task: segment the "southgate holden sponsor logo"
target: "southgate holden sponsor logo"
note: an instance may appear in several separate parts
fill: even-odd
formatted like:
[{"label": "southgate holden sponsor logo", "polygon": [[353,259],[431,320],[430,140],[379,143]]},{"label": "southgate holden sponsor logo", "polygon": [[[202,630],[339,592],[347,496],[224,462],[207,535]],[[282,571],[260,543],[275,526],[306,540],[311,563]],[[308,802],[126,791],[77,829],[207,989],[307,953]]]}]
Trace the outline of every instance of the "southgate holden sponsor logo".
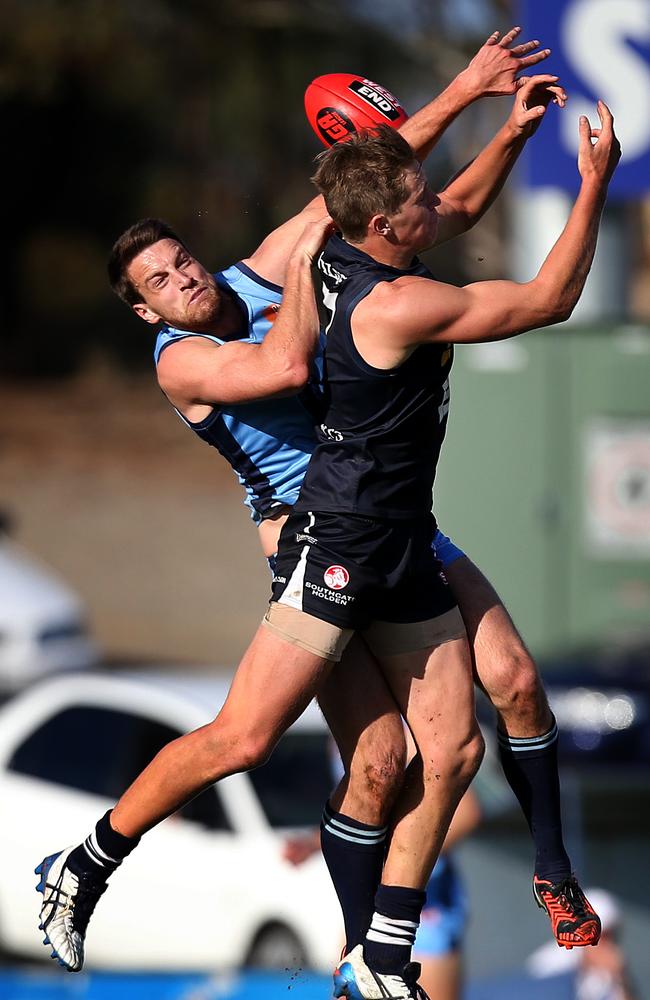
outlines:
[{"label": "southgate holden sponsor logo", "polygon": [[327,587],[307,581],[304,587],[309,590],[314,598],[322,600],[342,606],[346,606],[352,603],[355,599],[354,595],[342,593],[341,591],[333,590]]},{"label": "southgate holden sponsor logo", "polygon": [[345,567],[338,565],[332,565],[324,572],[324,582],[333,590],[340,591],[346,587],[349,581],[349,574]]}]

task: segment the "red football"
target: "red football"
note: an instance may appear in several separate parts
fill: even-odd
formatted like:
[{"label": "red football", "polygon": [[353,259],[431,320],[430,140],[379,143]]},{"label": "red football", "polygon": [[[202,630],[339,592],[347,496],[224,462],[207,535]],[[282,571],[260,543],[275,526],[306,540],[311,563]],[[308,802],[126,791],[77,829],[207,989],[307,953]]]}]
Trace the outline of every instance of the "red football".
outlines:
[{"label": "red football", "polygon": [[361,128],[370,128],[382,123],[398,128],[408,117],[395,96],[379,85],[359,75],[346,73],[333,73],[320,76],[311,82],[305,91],[305,108],[308,120],[316,134],[327,147],[338,141],[344,140]]}]

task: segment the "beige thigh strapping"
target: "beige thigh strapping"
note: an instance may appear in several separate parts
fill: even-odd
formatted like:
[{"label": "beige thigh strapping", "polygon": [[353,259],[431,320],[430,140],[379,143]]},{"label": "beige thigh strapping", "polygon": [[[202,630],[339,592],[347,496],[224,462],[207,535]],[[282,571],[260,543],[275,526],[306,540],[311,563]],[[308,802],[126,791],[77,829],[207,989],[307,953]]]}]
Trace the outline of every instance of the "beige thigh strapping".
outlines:
[{"label": "beige thigh strapping", "polygon": [[353,634],[354,629],[346,629],[321,620],[301,610],[272,601],[263,620],[263,625],[281,638],[308,651],[334,662],[340,661],[346,646]]},{"label": "beige thigh strapping", "polygon": [[376,621],[360,633],[366,641],[372,652],[378,656],[385,655],[395,655],[417,651],[429,647],[440,645],[448,641],[466,636],[466,630],[459,609],[456,607],[436,618],[414,623],[394,623],[382,621]]}]

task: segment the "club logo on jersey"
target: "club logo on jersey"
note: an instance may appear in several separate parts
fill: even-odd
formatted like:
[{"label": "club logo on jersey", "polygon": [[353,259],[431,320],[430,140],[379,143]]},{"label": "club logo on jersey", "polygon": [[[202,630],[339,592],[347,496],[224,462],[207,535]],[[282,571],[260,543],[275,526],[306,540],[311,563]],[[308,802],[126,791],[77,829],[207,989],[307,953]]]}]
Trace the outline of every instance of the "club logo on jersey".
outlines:
[{"label": "club logo on jersey", "polygon": [[357,131],[351,119],[340,111],[332,107],[325,107],[319,110],[316,119],[317,126],[323,140],[329,145],[345,139]]},{"label": "club logo on jersey", "polygon": [[332,565],[324,572],[324,580],[327,586],[333,590],[341,590],[345,588],[349,581],[349,574],[345,567],[338,565]]},{"label": "club logo on jersey", "polygon": [[398,103],[395,97],[383,88],[373,82],[368,80],[358,81],[354,80],[349,85],[349,89],[356,93],[359,97],[382,114],[390,121],[397,121],[400,117],[400,112]]},{"label": "club logo on jersey", "polygon": [[317,263],[318,268],[325,274],[334,280],[336,286],[347,279],[344,274],[336,269],[324,259],[322,252],[319,256]]},{"label": "club logo on jersey", "polygon": [[262,312],[262,318],[268,321],[272,326],[277,317],[280,309],[280,304],[271,303],[264,308]]}]

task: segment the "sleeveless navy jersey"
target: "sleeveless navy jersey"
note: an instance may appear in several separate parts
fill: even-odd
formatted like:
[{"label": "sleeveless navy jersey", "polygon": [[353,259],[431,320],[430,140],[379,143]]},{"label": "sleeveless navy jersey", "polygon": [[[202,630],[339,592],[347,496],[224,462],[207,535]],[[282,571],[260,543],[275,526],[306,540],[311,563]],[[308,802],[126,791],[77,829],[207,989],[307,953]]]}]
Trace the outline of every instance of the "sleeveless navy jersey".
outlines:
[{"label": "sleeveless navy jersey", "polygon": [[336,235],[329,240],[317,263],[323,280],[323,304],[329,317],[324,358],[324,418],[317,430],[318,443],[307,470],[296,510],[352,513],[381,518],[409,518],[430,513],[435,470],[445,433],[449,401],[449,375],[454,351],[451,344],[430,344],[417,347],[406,361],[394,369],[384,370],[369,366],[357,351],[352,337],[351,319],[354,308],[378,283],[409,275],[433,278],[430,272],[417,260],[405,271],[382,264]]},{"label": "sleeveless navy jersey", "polygon": [[[271,399],[233,405],[215,405],[208,417],[197,423],[190,422],[179,413],[180,418],[205,441],[218,450],[233,468],[246,492],[246,502],[256,523],[273,512],[274,508],[295,503],[314,444],[314,426],[317,404],[316,393],[311,388],[296,396]],[[282,288],[263,279],[241,262],[214,275],[218,285],[235,296],[242,310],[242,326],[237,340],[259,344],[269,330],[281,304]],[[213,335],[191,333],[166,326],[158,333],[153,357],[157,365],[161,353],[172,344],[187,337],[199,336],[221,345],[225,342]],[[317,387],[320,381],[320,356],[311,382]]]}]

